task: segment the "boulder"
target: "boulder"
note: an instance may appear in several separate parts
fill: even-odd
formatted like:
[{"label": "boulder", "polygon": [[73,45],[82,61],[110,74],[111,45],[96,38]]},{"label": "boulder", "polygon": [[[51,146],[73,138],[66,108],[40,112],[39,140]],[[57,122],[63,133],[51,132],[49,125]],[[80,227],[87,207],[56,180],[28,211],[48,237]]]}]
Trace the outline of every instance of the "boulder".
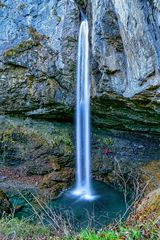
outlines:
[{"label": "boulder", "polygon": [[43,178],[39,185],[41,192],[42,195],[46,194],[45,193],[49,194],[52,198],[56,197],[64,190],[65,190],[73,184],[73,180],[74,172],[72,168],[63,168],[63,169],[59,171],[55,171],[43,177]]}]

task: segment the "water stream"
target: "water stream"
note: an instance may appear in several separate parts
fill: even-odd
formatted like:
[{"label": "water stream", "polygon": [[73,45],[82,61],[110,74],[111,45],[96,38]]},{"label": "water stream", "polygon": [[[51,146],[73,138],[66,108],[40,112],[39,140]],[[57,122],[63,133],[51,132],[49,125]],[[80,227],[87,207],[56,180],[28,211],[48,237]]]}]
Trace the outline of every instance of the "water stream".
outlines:
[{"label": "water stream", "polygon": [[81,195],[85,198],[92,198],[91,181],[91,174],[90,151],[90,89],[89,66],[89,41],[88,37],[89,31],[88,22],[86,18],[83,13],[81,13],[82,17],[82,21],[80,26],[79,35],[78,48],[77,71],[77,87],[76,91],[77,95],[76,104],[76,164],[76,188],[74,192],[77,195]]}]

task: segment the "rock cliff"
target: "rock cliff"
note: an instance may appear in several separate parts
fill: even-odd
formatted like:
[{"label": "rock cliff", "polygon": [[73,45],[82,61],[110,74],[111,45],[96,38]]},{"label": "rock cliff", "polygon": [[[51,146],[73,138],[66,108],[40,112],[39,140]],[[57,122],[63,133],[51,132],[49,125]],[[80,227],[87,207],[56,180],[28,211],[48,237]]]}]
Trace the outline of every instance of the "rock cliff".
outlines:
[{"label": "rock cliff", "polygon": [[92,7],[92,62],[93,98],[94,120],[97,124],[118,128],[145,131],[159,131],[160,95],[159,55],[160,37],[159,24],[160,14],[158,1],[142,1],[138,0],[134,1],[118,1],[114,0],[110,1],[102,0],[103,1],[94,0],[91,5]]},{"label": "rock cliff", "polygon": [[160,105],[159,101],[160,93],[160,77],[159,73],[160,63],[159,49],[160,43],[160,32],[159,28],[160,16],[160,9],[158,1],[142,1],[138,0],[134,1],[97,0],[89,1],[64,1],[66,0],[55,1],[42,0],[26,1],[19,0],[13,3],[9,1],[1,1],[0,10],[1,21],[0,56],[0,110],[1,114],[21,114],[25,116],[63,120],[70,121],[73,117],[73,111],[75,103],[75,87],[76,57],[78,33],[80,18],[79,10],[81,6],[86,10],[90,24],[91,61],[92,101],[92,115],[93,123],[101,127],[106,127],[118,129],[156,132],[160,132]]},{"label": "rock cliff", "polygon": [[[126,0],[120,1],[112,0],[56,0],[52,1],[46,0],[19,0],[15,1],[7,0],[0,0],[0,7],[0,124],[0,161],[2,180],[12,181],[13,171],[21,185],[22,175],[32,185],[40,184],[41,187],[51,180],[54,187],[57,182],[56,174],[66,174],[66,168],[69,168],[69,175],[64,182],[60,183],[60,190],[68,187],[68,182],[73,177],[74,141],[74,133],[71,124],[74,118],[77,48],[78,36],[80,21],[80,8],[86,13],[90,27],[90,63],[92,122],[94,126],[104,130],[96,134],[97,129],[93,131],[92,140],[92,152],[94,177],[114,185],[118,184],[122,185],[116,175],[117,169],[114,160],[119,160],[125,170],[124,175],[127,179],[130,174],[129,165],[134,172],[137,167],[145,170],[145,164],[150,162],[159,160],[160,104],[160,5],[158,0]],[[105,147],[109,148],[109,159],[105,155]],[[120,132],[108,131],[110,128]],[[56,195],[60,191],[55,189]],[[53,121],[62,122],[62,125]],[[147,166],[147,175],[150,171]],[[0,184],[4,188],[6,184]],[[155,171],[151,170],[153,176]]]}]

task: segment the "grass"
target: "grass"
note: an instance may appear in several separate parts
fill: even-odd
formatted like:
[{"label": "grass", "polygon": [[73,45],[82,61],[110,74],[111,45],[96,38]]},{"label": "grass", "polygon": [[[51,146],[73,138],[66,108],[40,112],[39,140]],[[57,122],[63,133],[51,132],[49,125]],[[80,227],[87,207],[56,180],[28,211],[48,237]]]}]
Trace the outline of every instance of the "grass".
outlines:
[{"label": "grass", "polygon": [[25,220],[20,220],[16,218],[2,218],[0,221],[0,237],[1,235],[8,239],[8,237],[12,235],[11,239],[30,239],[37,240],[40,236],[41,238],[42,239],[50,239],[50,230],[46,227],[44,227],[40,225],[35,225],[31,224]]},{"label": "grass", "polygon": [[31,224],[26,220],[20,220],[16,218],[2,218],[0,221],[0,237],[4,235],[4,239],[8,238],[20,240],[31,240],[29,239],[36,240],[73,240],[140,240],[144,239],[153,240],[160,240],[160,235],[159,226],[155,223],[146,224],[140,225],[142,224],[137,224],[137,226],[128,226],[124,224],[120,223],[116,226],[109,226],[104,230],[97,231],[84,229],[78,234],[74,234],[70,236],[58,236],[58,233],[56,233],[47,227],[40,225],[35,225]]},{"label": "grass", "polygon": [[[97,232],[97,233],[93,230],[88,231],[86,230],[82,231],[79,236],[79,240],[113,240],[127,239],[130,240],[140,240],[142,239],[142,235],[140,231],[141,230],[137,230],[130,228],[122,228],[122,227],[116,231],[112,230],[105,230]],[[76,240],[76,238],[72,238],[74,239],[69,239],[72,240]]]}]

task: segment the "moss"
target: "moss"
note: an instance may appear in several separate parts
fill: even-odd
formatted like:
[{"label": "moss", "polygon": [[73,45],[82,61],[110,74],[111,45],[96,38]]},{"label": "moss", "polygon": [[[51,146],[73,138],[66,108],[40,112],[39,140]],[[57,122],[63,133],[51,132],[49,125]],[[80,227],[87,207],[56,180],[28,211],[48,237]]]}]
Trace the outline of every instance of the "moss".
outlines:
[{"label": "moss", "polygon": [[1,0],[0,2],[0,8],[6,7],[5,6],[5,5]]},{"label": "moss", "polygon": [[15,140],[13,138],[13,134],[15,130],[15,128],[9,128],[5,129],[5,131],[1,133],[0,138],[0,142],[3,144],[5,144],[9,142],[13,144],[15,143]]},{"label": "moss", "polygon": [[22,10],[25,8],[25,4],[23,3],[19,5],[19,9]]},{"label": "moss", "polygon": [[61,22],[61,17],[59,16],[57,16],[58,24]]},{"label": "moss", "polygon": [[[37,240],[35,239],[54,240],[81,240],[103,240],[101,239],[110,240],[116,240],[125,239],[136,240],[147,239],[151,240],[156,239],[158,240],[160,236],[158,226],[158,224],[153,223],[149,225],[140,225],[136,224],[135,226],[130,226],[120,222],[116,224],[116,226],[112,224],[111,226],[105,228],[98,231],[91,229],[84,229],[78,234],[72,233],[72,229],[68,229],[70,234],[66,233],[62,234],[57,231],[55,236],[54,233],[56,232],[52,230],[39,224],[34,224],[34,225],[30,223],[26,220],[20,220],[16,218],[2,218],[0,221],[0,231],[2,235],[2,238],[6,239],[13,237],[12,234],[14,234],[14,239],[20,239],[25,240],[30,239]],[[62,226],[65,223],[61,222]]]},{"label": "moss", "polygon": [[34,76],[29,76],[28,79],[28,87],[31,89],[33,85],[35,79]]},{"label": "moss", "polygon": [[73,141],[72,140],[68,131],[69,130],[63,129],[57,129],[59,128],[55,129],[53,137],[53,145],[58,147],[60,144],[64,144],[64,150],[65,154],[68,154],[66,155],[73,153],[74,149]]},{"label": "moss", "polygon": [[56,16],[57,14],[56,8],[54,6],[52,13],[53,16]]},{"label": "moss", "polygon": [[71,128],[62,124],[54,124],[47,122],[47,124],[42,121],[36,122],[34,123],[33,119],[29,125],[25,125],[24,121],[18,120],[18,122],[14,121],[7,121],[3,124],[0,125],[0,157],[1,165],[8,166],[17,166],[22,163],[26,161],[26,159],[33,159],[33,152],[35,158],[36,154],[43,164],[44,158],[43,154],[45,151],[45,161],[53,162],[52,161],[54,153],[58,151],[65,159],[72,159],[74,148],[71,132]]},{"label": "moss", "polygon": [[160,129],[159,124],[160,118],[158,114],[155,114],[155,109],[148,106],[149,100],[144,98],[138,99],[126,99],[110,94],[111,95],[100,97],[102,98],[94,98],[92,101],[92,113],[93,123],[97,126],[103,128],[110,127],[108,128],[116,129],[125,130],[123,129],[134,131],[136,130],[141,131],[160,132]]},{"label": "moss", "polygon": [[123,43],[121,37],[119,36],[110,36],[108,39],[109,44],[113,46],[117,51],[122,52],[124,51]]},{"label": "moss", "polygon": [[[19,149],[19,153],[23,155],[23,153],[25,154],[24,146],[28,146],[31,144],[34,148],[34,144],[37,146],[42,146],[47,148],[48,150],[48,144],[46,140],[40,135],[30,129],[28,129],[22,126],[9,126],[11,127],[6,127],[0,134],[0,148],[2,152],[6,152],[6,154],[11,151],[13,152],[18,149]],[[8,158],[5,160],[7,161],[10,159]]]},{"label": "moss", "polygon": [[4,56],[7,57],[15,57],[20,54],[26,50],[33,48],[33,47],[39,45],[33,41],[29,40],[28,41],[24,41],[14,48],[9,50],[4,53]]},{"label": "moss", "polygon": [[47,36],[42,34],[38,33],[35,28],[31,27],[29,27],[29,33],[32,37],[33,40],[38,43],[43,40],[47,38]]},{"label": "moss", "polygon": [[103,143],[107,146],[113,145],[114,142],[112,138],[110,137],[106,137],[108,138],[103,138],[101,139]]}]

